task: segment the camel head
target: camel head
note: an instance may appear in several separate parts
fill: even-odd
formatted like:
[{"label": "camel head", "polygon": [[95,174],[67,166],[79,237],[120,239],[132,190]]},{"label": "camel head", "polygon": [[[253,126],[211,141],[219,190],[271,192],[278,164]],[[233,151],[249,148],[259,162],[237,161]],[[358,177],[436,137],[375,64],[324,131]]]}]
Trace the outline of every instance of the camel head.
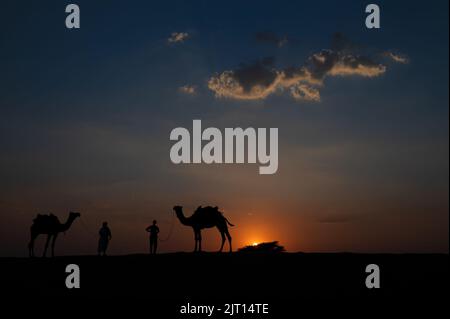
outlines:
[{"label": "camel head", "polygon": [[181,206],[180,206],[177,205],[173,207],[173,209],[175,212],[176,213],[182,213],[182,209],[184,208]]},{"label": "camel head", "polygon": [[75,219],[81,216],[81,214],[77,212],[70,212],[69,214],[69,218],[74,219]]}]

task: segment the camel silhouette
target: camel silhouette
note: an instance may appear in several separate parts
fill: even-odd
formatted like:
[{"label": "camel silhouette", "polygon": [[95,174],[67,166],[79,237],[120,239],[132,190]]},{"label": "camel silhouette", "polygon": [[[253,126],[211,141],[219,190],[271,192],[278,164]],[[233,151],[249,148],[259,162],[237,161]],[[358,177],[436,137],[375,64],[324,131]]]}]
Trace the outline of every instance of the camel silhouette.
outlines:
[{"label": "camel silhouette", "polygon": [[222,239],[222,243],[219,252],[222,252],[225,241],[225,235],[227,238],[229,243],[230,251],[232,253],[232,239],[229,233],[228,229],[228,225],[233,226],[227,219],[227,218],[223,216],[223,213],[218,210],[218,207],[210,207],[212,206],[203,207],[199,206],[193,214],[189,217],[185,217],[183,213],[183,206],[174,206],[174,210],[178,218],[183,225],[189,226],[193,228],[194,233],[195,245],[194,252],[202,250],[201,245],[202,240],[201,233],[201,229],[208,228],[217,227],[221,235]]},{"label": "camel silhouette", "polygon": [[51,238],[52,240],[52,257],[54,256],[54,252],[55,242],[57,237],[60,232],[64,232],[68,230],[71,226],[74,220],[78,217],[80,217],[80,213],[74,212],[70,212],[67,220],[63,225],[56,216],[52,214],[46,215],[38,214],[36,218],[34,219],[30,229],[31,234],[31,238],[28,246],[29,250],[29,256],[34,258],[34,244],[36,237],[40,234],[47,234],[47,239],[45,244],[45,248],[43,253],[43,257],[46,257],[47,249]]}]

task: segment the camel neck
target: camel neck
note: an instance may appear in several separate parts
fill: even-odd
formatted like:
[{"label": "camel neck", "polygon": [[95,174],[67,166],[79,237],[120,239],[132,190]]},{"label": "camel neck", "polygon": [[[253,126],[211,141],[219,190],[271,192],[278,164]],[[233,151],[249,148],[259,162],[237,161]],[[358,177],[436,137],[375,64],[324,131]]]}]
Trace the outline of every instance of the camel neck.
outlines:
[{"label": "camel neck", "polygon": [[178,211],[177,210],[176,215],[182,224],[187,225],[191,224],[189,223],[189,219],[185,217],[182,211]]},{"label": "camel neck", "polygon": [[69,216],[65,223],[63,224],[62,225],[62,231],[64,231],[68,230],[75,219],[73,216]]}]

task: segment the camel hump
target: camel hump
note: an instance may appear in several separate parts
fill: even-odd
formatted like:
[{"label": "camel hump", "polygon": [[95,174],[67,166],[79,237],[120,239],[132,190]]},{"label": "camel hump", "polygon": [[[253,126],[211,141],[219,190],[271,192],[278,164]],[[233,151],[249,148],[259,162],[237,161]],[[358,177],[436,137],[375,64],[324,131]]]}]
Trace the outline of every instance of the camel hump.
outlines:
[{"label": "camel hump", "polygon": [[201,207],[203,206],[198,206],[196,210],[197,211],[218,211],[218,207],[216,205],[215,207],[209,206]]},{"label": "camel hump", "polygon": [[220,212],[218,207],[216,206],[214,207],[210,206],[206,206],[201,209],[202,212],[208,214],[216,214],[220,213],[221,215],[221,212]]},{"label": "camel hump", "polygon": [[213,206],[209,206],[205,207],[202,209],[214,211],[218,211],[218,206],[212,207]]},{"label": "camel hump", "polygon": [[199,206],[194,213],[195,215],[200,216],[211,216],[221,214],[221,212],[219,211],[217,206],[214,207],[210,206],[204,206],[206,207]]},{"label": "camel hump", "polygon": [[48,224],[59,223],[58,217],[51,213],[49,214],[37,214],[36,218],[32,221],[36,224]]}]

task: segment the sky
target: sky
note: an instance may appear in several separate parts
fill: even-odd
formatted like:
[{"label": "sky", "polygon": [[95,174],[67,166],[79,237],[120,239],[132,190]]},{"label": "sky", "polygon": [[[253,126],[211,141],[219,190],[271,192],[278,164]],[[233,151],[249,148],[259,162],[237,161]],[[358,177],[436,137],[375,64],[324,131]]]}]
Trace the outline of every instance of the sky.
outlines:
[{"label": "sky", "polygon": [[[26,256],[30,223],[37,213],[51,212],[64,221],[69,211],[80,211],[81,217],[57,243],[57,254],[95,254],[98,228],[107,220],[113,233],[110,254],[142,253],[148,250],[147,226],[157,218],[164,241],[158,246],[162,252],[189,251],[195,246],[192,230],[176,221],[171,207],[181,205],[188,216],[199,206],[217,206],[235,226],[230,230],[235,248],[258,242],[278,240],[288,251],[323,252],[448,252],[449,180],[448,1],[436,1],[427,6],[420,1],[376,1],[381,9],[381,29],[365,28],[365,2],[241,1],[160,1],[76,1],[81,11],[81,29],[65,28],[65,1],[1,1],[0,12],[0,256]],[[193,119],[201,119],[203,127],[279,128],[279,165],[276,175],[259,175],[257,164],[173,164],[170,160],[170,133],[176,126],[191,129]],[[217,229],[203,230],[203,245],[206,250],[218,250],[221,241]],[[42,252],[44,237],[35,244]]]}]

